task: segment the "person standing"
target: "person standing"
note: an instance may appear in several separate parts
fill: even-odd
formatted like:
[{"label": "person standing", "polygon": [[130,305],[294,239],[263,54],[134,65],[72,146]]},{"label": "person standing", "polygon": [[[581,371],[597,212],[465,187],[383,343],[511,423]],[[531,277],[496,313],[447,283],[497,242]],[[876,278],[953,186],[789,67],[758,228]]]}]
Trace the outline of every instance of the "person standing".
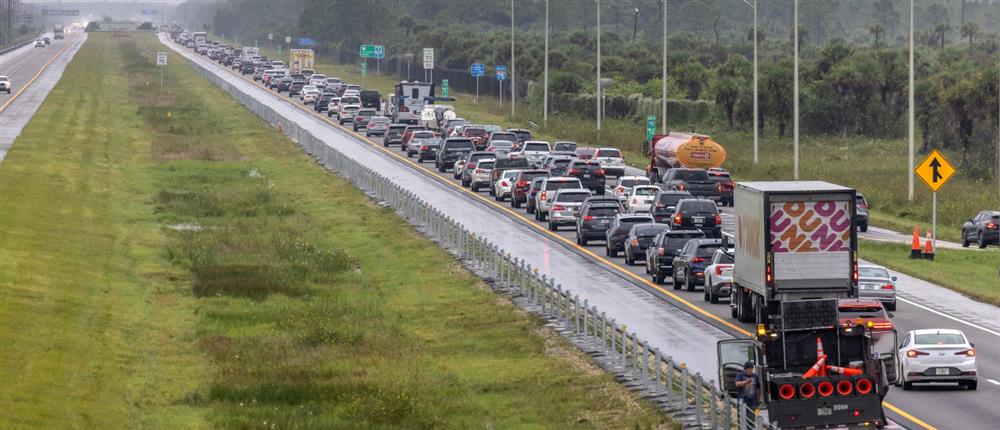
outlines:
[{"label": "person standing", "polygon": [[754,371],[754,363],[747,360],[744,364],[742,373],[738,374],[735,380],[735,385],[738,389],[738,399],[748,408],[747,415],[747,419],[752,422],[759,403],[758,399],[759,395],[758,391],[759,383],[758,377]]}]

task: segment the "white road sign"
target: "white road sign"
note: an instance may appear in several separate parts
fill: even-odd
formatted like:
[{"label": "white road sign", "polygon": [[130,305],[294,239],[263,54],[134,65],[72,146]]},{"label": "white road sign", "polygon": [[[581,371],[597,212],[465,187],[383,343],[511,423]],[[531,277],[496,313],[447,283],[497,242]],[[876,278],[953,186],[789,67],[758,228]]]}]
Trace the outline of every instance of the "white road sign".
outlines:
[{"label": "white road sign", "polygon": [[434,69],[434,48],[424,48],[423,53],[424,69]]},{"label": "white road sign", "polygon": [[434,68],[434,64],[433,61],[424,61],[424,65],[423,68],[426,69],[432,69]]},{"label": "white road sign", "polygon": [[274,36],[273,33],[269,33],[268,36],[268,40],[273,40]]},{"label": "white road sign", "polygon": [[156,64],[159,66],[163,66],[167,65],[167,53],[165,52],[157,52],[156,59]]},{"label": "white road sign", "polygon": [[286,36],[285,39],[285,43],[287,44],[291,43],[291,36]]}]

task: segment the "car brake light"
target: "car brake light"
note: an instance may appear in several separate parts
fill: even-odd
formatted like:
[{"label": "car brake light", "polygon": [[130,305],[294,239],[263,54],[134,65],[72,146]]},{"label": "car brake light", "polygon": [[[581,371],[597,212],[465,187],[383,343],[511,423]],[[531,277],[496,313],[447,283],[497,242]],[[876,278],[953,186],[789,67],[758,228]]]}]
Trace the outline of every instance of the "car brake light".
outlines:
[{"label": "car brake light", "polygon": [[685,190],[685,184],[683,182],[678,185],[678,190],[683,191]]},{"label": "car brake light", "polygon": [[717,225],[721,225],[721,216],[720,214],[716,214],[715,219],[715,224]]},{"label": "car brake light", "polygon": [[679,214],[674,217],[674,223],[677,224],[681,224],[683,219],[681,215]]},{"label": "car brake light", "polygon": [[722,266],[718,266],[718,264],[715,268],[715,272],[717,276],[721,276],[722,272]]},{"label": "car brake light", "polygon": [[605,174],[606,174],[604,169],[600,169],[595,173],[599,176],[605,176]]},{"label": "car brake light", "polygon": [[500,181],[501,186],[506,187],[509,185],[507,181],[503,180],[505,181]]},{"label": "car brake light", "polygon": [[691,260],[692,263],[697,263],[704,262],[705,260],[704,258],[700,257],[696,257]]},{"label": "car brake light", "polygon": [[631,245],[634,246],[639,246],[639,243],[638,239],[632,239],[631,241]]},{"label": "car brake light", "polygon": [[583,217],[584,222],[585,221],[591,221],[595,218],[594,217],[590,215],[587,215]]},{"label": "car brake light", "polygon": [[566,173],[569,175],[574,175],[579,173],[579,171],[577,169],[573,168],[572,169],[568,169],[570,170]]},{"label": "car brake light", "polygon": [[542,191],[539,196],[540,200],[544,201],[545,200],[547,195],[546,191]]},{"label": "car brake light", "polygon": [[665,249],[661,247],[662,248],[658,248],[657,253],[660,256],[665,256]]},{"label": "car brake light", "polygon": [[620,193],[624,192],[625,188],[621,186],[617,186],[615,190],[616,192]]},{"label": "car brake light", "polygon": [[467,162],[466,168],[469,168],[470,169],[474,167],[474,163],[470,163],[472,162],[468,163]]},{"label": "car brake light", "polygon": [[555,204],[552,208],[553,211],[561,211],[565,210],[565,207],[561,205]]},{"label": "car brake light", "polygon": [[992,229],[997,228],[997,224],[991,223],[987,223],[986,226],[987,229]]},{"label": "car brake light", "polygon": [[527,181],[523,180],[519,181],[518,180],[517,185],[518,187],[522,188],[528,185]]},{"label": "car brake light", "polygon": [[976,354],[974,349],[968,349],[966,350],[960,351],[955,353],[955,355],[965,355],[969,357],[974,357]]},{"label": "car brake light", "polygon": [[917,350],[910,350],[906,352],[906,356],[910,358],[913,358],[918,356],[929,355],[929,353]]},{"label": "car brake light", "polygon": [[886,284],[882,286],[883,291],[884,290],[892,290],[894,289],[894,285],[892,284]]}]

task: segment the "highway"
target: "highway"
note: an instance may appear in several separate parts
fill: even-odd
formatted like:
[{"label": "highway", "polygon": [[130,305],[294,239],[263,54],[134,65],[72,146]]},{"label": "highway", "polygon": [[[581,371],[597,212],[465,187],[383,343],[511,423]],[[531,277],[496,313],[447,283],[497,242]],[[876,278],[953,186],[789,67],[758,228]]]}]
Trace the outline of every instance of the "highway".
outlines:
[{"label": "highway", "polygon": [[0,93],[0,161],[2,161],[22,129],[35,113],[51,89],[58,81],[64,69],[87,37],[81,31],[67,34],[66,39],[52,40],[52,44],[44,48],[34,48],[32,44],[19,48],[0,56],[0,75],[7,75],[14,85],[11,93]]},{"label": "highway", "polygon": [[[894,316],[894,323],[901,334],[916,328],[960,328],[976,343],[980,386],[977,391],[967,391],[949,387],[919,388],[915,391],[892,390],[887,399],[887,412],[892,420],[908,428],[992,428],[1000,419],[1000,412],[994,407],[1000,399],[1000,382],[1000,368],[997,359],[1000,355],[997,339],[1000,335],[1000,326],[995,307],[979,304],[942,288],[900,274],[898,288],[902,299]],[[702,292],[673,291],[670,287],[653,284],[640,266],[626,267],[622,258],[605,258],[602,243],[584,247],[576,245],[571,230],[552,232],[519,209],[511,209],[508,203],[497,203],[484,192],[477,193],[462,189],[467,205],[487,208],[506,217],[510,223],[532,228],[519,230],[524,238],[546,248],[561,247],[619,276],[617,282],[626,282],[635,288],[652,296],[731,336],[747,336],[751,327],[729,318],[728,304],[709,304],[703,301]],[[373,152],[378,152],[395,162],[398,168],[405,166],[416,169],[448,187],[434,186],[422,191],[429,194],[440,193],[444,188],[453,193],[460,187],[450,173],[438,174],[431,164],[420,165],[400,154],[398,148],[382,149],[380,139],[367,139],[335,124],[325,116],[299,104],[297,100],[281,96],[296,116],[307,115],[326,123],[329,128],[356,141],[366,142]],[[691,333],[692,340],[701,344],[697,349],[702,353],[707,349],[714,350],[714,338],[697,338],[706,332]],[[253,82],[223,67],[214,67],[214,73]],[[174,49],[188,56],[191,52],[167,42]],[[636,332],[645,337],[654,336],[640,327]],[[645,327],[655,326],[663,321],[648,321]],[[715,362],[714,355],[701,359]],[[924,298],[933,295],[930,301]]]}]

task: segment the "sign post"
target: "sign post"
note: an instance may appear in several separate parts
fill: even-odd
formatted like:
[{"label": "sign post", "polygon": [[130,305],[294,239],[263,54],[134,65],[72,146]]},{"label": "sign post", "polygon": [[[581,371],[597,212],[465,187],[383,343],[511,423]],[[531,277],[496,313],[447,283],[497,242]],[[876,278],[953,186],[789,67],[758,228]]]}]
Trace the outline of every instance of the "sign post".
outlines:
[{"label": "sign post", "polygon": [[503,97],[503,82],[506,78],[506,65],[498,65],[495,67],[496,77],[499,84],[499,96],[500,106],[502,109]]},{"label": "sign post", "polygon": [[268,41],[268,46],[269,50],[271,48],[271,44],[274,38],[274,37],[273,33],[268,33],[267,37]]},{"label": "sign post", "polygon": [[443,79],[442,82],[442,97],[448,97],[449,95],[449,84],[448,79]]},{"label": "sign post", "polygon": [[159,67],[160,71],[160,80],[159,93],[162,94],[163,82],[163,78],[164,68],[167,64],[167,52],[157,52],[156,57],[156,63]]},{"label": "sign post", "polygon": [[362,87],[363,89],[365,86],[366,71],[367,67],[366,68],[366,63],[367,59],[365,61],[361,63]]},{"label": "sign post", "polygon": [[656,126],[656,115],[647,115],[647,141],[651,143],[653,138],[655,134]]},{"label": "sign post", "polygon": [[934,150],[913,170],[925,183],[932,190],[932,249],[936,251],[936,195],[938,190],[956,173],[956,169],[949,163],[939,151]]},{"label": "sign post", "polygon": [[434,48],[424,48],[423,53],[423,59],[425,74],[425,81],[428,81],[427,76],[429,69],[430,71],[430,81],[433,81],[434,55]]},{"label": "sign post", "polygon": [[476,78],[476,94],[475,103],[478,103],[479,93],[479,79],[483,76],[485,71],[485,67],[483,63],[473,63],[470,69],[471,75]]}]

